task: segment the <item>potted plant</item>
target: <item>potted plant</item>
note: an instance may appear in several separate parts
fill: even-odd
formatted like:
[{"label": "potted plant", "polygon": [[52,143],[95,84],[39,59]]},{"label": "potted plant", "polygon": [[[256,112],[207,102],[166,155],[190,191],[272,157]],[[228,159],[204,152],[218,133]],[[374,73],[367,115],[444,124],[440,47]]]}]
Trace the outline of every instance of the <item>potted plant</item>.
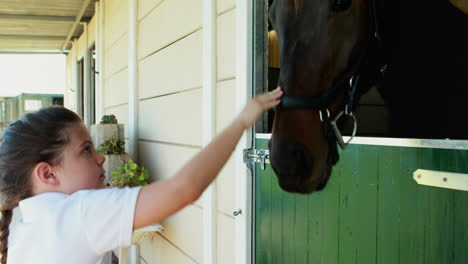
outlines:
[{"label": "potted plant", "polygon": [[106,140],[103,144],[101,144],[97,151],[105,156],[106,160],[103,165],[106,172],[106,176],[105,183],[107,185],[111,179],[111,172],[115,171],[121,166],[126,163],[130,160],[130,155],[125,152],[125,142],[119,139],[117,139],[112,135],[110,139]]},{"label": "potted plant", "polygon": [[120,188],[128,186],[129,187],[140,186],[144,186],[148,184],[149,175],[147,169],[138,165],[131,160],[128,161],[128,162],[121,166],[117,168],[117,171],[112,171],[111,175],[110,186],[113,187],[120,187]]},{"label": "potted plant", "polygon": [[104,115],[101,119],[100,124],[116,124],[118,123],[116,118],[115,115],[111,114],[112,115]]},{"label": "potted plant", "polygon": [[[144,186],[148,184],[149,176],[148,170],[132,161],[134,160],[130,160],[118,168],[116,171],[112,171],[111,175],[112,175],[109,183],[109,187],[119,187],[117,188],[140,186]],[[132,247],[138,247],[141,240],[146,232],[154,233],[163,231],[165,229],[158,223],[157,223],[135,230],[132,237]],[[116,249],[114,252],[114,256],[119,256],[119,258],[113,258],[114,263],[119,263],[118,260],[120,258],[128,260],[129,255],[128,252],[129,248],[120,248],[118,253]],[[131,260],[127,263],[133,263]]]},{"label": "potted plant", "polygon": [[95,146],[101,146],[104,142],[108,140],[113,136],[122,141],[126,140],[125,139],[124,130],[124,124],[119,124],[114,114],[109,115],[104,115],[101,119],[100,124],[94,124],[90,126],[89,131]]}]

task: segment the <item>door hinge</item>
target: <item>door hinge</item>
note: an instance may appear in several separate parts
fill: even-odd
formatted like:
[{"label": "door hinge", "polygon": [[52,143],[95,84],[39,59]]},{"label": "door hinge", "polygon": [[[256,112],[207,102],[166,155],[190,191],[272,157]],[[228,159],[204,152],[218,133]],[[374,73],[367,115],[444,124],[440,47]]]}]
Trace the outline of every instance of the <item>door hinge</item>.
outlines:
[{"label": "door hinge", "polygon": [[251,169],[254,167],[254,163],[260,163],[262,170],[265,170],[266,163],[270,164],[269,157],[269,150],[259,149],[254,149],[250,148],[248,149],[244,149],[243,152],[243,159],[244,163],[246,163],[247,167]]}]

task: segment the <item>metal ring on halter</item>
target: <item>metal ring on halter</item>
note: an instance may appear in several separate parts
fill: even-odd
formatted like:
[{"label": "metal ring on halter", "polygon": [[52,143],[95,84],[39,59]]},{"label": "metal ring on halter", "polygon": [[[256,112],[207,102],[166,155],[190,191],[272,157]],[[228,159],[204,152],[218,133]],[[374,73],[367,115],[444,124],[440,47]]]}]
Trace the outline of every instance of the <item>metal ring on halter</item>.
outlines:
[{"label": "metal ring on halter", "polygon": [[346,104],[345,109],[345,114],[349,116],[353,116],[353,113],[352,112],[348,112],[348,104]]},{"label": "metal ring on halter", "polygon": [[336,115],[336,116],[331,122],[332,127],[334,131],[337,142],[341,148],[342,149],[344,150],[349,142],[355,137],[357,130],[357,122],[356,118],[352,115],[348,115],[352,117],[354,122],[354,126],[352,134],[350,138],[347,142],[344,142],[341,132],[339,130],[337,123],[340,118],[345,114],[344,111],[341,111],[340,113]]},{"label": "metal ring on halter", "polygon": [[353,82],[354,76],[351,76],[349,80],[349,84],[351,88],[353,86]]},{"label": "metal ring on halter", "polygon": [[355,136],[357,131],[357,122],[356,118],[352,115],[350,116],[352,117],[354,122],[354,126],[352,134],[350,138],[347,142],[346,144],[350,142]]},{"label": "metal ring on halter", "polygon": [[[323,122],[323,118],[321,110],[317,110],[319,111],[319,117],[321,122]],[[327,113],[327,117],[330,118],[330,113],[328,109],[325,109]]]}]

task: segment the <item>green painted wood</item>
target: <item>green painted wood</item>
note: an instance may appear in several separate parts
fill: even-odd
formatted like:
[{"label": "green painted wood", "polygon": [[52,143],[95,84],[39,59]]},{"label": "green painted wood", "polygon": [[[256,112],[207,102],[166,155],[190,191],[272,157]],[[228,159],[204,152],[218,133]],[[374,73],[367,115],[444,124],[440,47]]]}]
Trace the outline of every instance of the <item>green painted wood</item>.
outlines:
[{"label": "green painted wood", "polygon": [[359,157],[356,169],[357,173],[359,176],[357,183],[358,195],[357,193],[358,220],[356,232],[358,242],[356,246],[356,261],[353,263],[374,263],[376,259],[376,248],[377,226],[376,218],[377,214],[377,198],[378,160],[378,151],[376,147],[369,146],[365,147],[358,145]]},{"label": "green painted wood", "polygon": [[[272,216],[271,191],[271,182],[273,177],[275,177],[270,167],[266,169],[268,170],[262,171],[261,166],[256,166],[256,175],[261,176],[256,178],[256,197],[259,202],[255,204],[257,215],[262,221],[256,221],[256,231],[257,229],[256,242],[258,252],[256,255],[256,263],[271,263],[272,238],[271,225]],[[268,147],[264,144],[259,146],[263,148]]]},{"label": "green painted wood", "polygon": [[358,191],[359,175],[356,169],[360,154],[358,150],[358,146],[351,146],[351,148],[347,148],[342,154],[340,161],[342,163],[340,188],[339,233],[339,263],[342,264],[355,263],[357,260],[357,248],[358,242],[357,225],[359,225],[359,214]]},{"label": "green painted wood", "polygon": [[295,195],[295,204],[294,211],[295,209],[294,236],[294,247],[295,263],[307,263],[307,257],[308,252],[307,251],[308,245],[303,243],[308,241],[308,210],[307,212],[308,204],[308,195]]},{"label": "green painted wood", "polygon": [[362,146],[352,145],[342,154],[342,163],[343,161],[340,195],[340,242],[339,257],[340,263],[370,263],[375,262],[376,256],[376,240],[377,224],[374,217],[367,217],[370,215],[377,215],[377,177],[378,172],[377,167],[377,161],[378,157],[376,148],[367,148],[363,149]]},{"label": "green painted wood", "polygon": [[[460,191],[455,191],[453,205],[454,203],[454,219],[453,242],[453,254],[452,259],[450,263],[468,263],[468,214],[466,213],[467,209],[468,201],[468,195],[466,195],[466,192]],[[456,167],[456,171],[461,172],[468,173],[468,155],[460,155],[458,152],[455,158]]]},{"label": "green painted wood", "polygon": [[[259,192],[258,193],[260,202],[257,206],[259,214],[262,219],[262,223],[257,223],[257,227],[260,231],[258,236],[256,238],[257,243],[261,246],[261,253],[257,257],[264,263],[271,263],[272,238],[271,225],[272,214],[271,195],[271,180],[274,175],[269,167],[268,170],[264,172],[259,179],[261,181],[257,184]],[[257,168],[258,173],[262,173],[261,169]]]},{"label": "green painted wood", "polygon": [[421,199],[421,193],[425,187],[416,184],[412,177],[412,173],[418,168],[417,164],[420,150],[412,148],[413,149],[403,150],[400,156],[400,165],[399,176],[401,181],[400,204],[401,209],[399,250],[400,254],[399,263],[406,263],[405,260],[409,263],[421,263],[422,261],[420,250],[424,250],[424,245],[421,244],[420,237],[424,237],[423,229],[425,216],[422,208],[426,207],[426,199]]},{"label": "green painted wood", "polygon": [[[322,248],[322,253],[316,262],[307,262],[310,263],[326,263],[335,264],[339,263],[339,217],[340,191],[341,169],[342,167],[339,163],[333,170],[326,188],[321,192],[315,193],[309,197],[310,202],[314,199],[313,195],[321,196],[322,212],[319,216],[322,220],[321,227],[322,225],[321,235],[322,239],[319,243]],[[310,252],[308,258],[312,257]],[[309,214],[313,214],[315,212],[309,212]]]},{"label": "green painted wood", "polygon": [[[288,194],[279,188],[277,178],[269,166],[263,172],[257,165],[256,172],[256,254],[255,263],[331,263],[387,264],[394,263],[439,263],[460,264],[468,263],[468,192],[418,185],[413,179],[413,173],[417,168],[468,173],[468,151],[367,146],[350,145],[348,149],[341,153],[341,160],[334,169],[330,180],[325,190],[308,195]],[[266,140],[260,140],[258,146],[266,148]]]},{"label": "green painted wood", "polygon": [[338,226],[339,214],[339,201],[338,190],[339,186],[336,182],[336,180],[339,176],[340,169],[338,165],[332,172],[332,176],[328,183],[327,187],[324,191],[315,193],[308,195],[308,240],[307,263],[323,263],[338,264],[338,242],[339,232]]},{"label": "green painted wood", "polygon": [[[451,258],[450,257],[453,246],[453,196],[454,192],[450,190],[441,188],[429,188],[429,194],[430,198],[429,205],[429,216],[427,219],[427,240],[425,254],[426,263],[449,263]],[[436,170],[445,171],[449,171],[456,166],[454,156],[455,158],[454,152],[449,150],[433,150],[433,165]]]},{"label": "green painted wood", "polygon": [[272,235],[272,262],[270,263],[277,264],[281,264],[283,259],[283,244],[284,242],[282,238],[283,230],[282,220],[283,212],[283,205],[282,200],[283,192],[280,188],[276,175],[272,176],[271,188],[272,192],[271,191],[272,209],[272,225],[271,229]]},{"label": "green painted wood", "polygon": [[307,263],[320,263],[322,258],[324,248],[326,248],[326,242],[324,236],[324,231],[326,224],[324,220],[326,217],[326,210],[323,205],[324,201],[323,197],[326,195],[322,192],[309,195],[307,211],[308,220],[307,233]]},{"label": "green painted wood", "polygon": [[283,248],[282,246],[283,256],[282,263],[286,264],[287,263],[295,263],[295,236],[294,228],[295,220],[295,194],[285,193],[287,192],[282,192],[283,194],[282,198],[283,200],[282,231]]},{"label": "green painted wood", "polygon": [[377,263],[382,264],[392,264],[399,263],[399,252],[400,208],[400,201],[401,187],[399,174],[400,170],[400,148],[394,147],[382,147],[379,152],[378,171],[378,184],[381,185],[386,186],[386,188],[380,188],[377,197],[378,208],[377,211]]}]

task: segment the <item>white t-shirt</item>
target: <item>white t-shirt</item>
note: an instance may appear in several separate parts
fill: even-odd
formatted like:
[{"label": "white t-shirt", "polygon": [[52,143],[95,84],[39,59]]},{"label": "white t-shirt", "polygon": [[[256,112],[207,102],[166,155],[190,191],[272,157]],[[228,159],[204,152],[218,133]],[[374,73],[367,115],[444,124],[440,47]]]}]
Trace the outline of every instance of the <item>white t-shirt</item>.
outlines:
[{"label": "white t-shirt", "polygon": [[91,264],[100,263],[103,256],[106,252],[115,248],[130,245],[133,231],[133,221],[137,197],[141,187],[134,188],[90,190],[79,191],[70,195],[59,193],[45,193],[23,200],[18,204],[23,218],[15,225],[11,227],[8,243],[8,264]]}]

